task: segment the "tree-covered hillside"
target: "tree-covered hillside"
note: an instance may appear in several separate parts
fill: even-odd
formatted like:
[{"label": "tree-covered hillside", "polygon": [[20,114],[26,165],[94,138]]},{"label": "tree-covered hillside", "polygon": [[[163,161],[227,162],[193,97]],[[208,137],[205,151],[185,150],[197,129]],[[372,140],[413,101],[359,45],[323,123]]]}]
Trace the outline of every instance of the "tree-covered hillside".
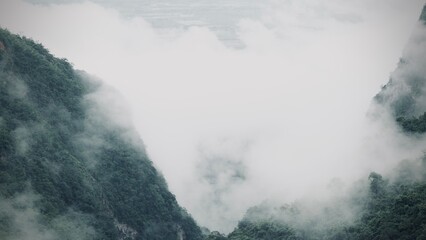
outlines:
[{"label": "tree-covered hillside", "polygon": [[[185,240],[270,240],[333,239],[337,240],[354,239],[426,239],[426,157],[402,161],[392,175],[386,176],[373,172],[355,185],[349,193],[339,198],[323,202],[314,200],[275,205],[267,202],[249,209],[234,231],[227,235],[214,231],[205,236],[185,209],[180,207],[161,174],[154,168],[145,151],[143,144],[130,122],[120,109],[108,104],[115,95],[108,87],[83,72],[76,71],[67,60],[55,58],[41,45],[29,39],[12,34],[6,30],[0,28],[0,239],[11,240],[104,239]],[[394,120],[400,131],[416,140],[423,139],[426,127],[426,5],[420,17],[420,23],[407,49],[390,81],[375,98],[375,103]]]},{"label": "tree-covered hillside", "polygon": [[28,39],[11,34],[6,30],[0,29],[0,239],[174,239],[202,239],[201,231],[187,212],[178,205],[174,196],[169,192],[164,179],[153,166],[146,154],[143,145],[130,125],[122,124],[101,107],[103,99],[111,96],[101,90],[105,88],[100,82],[92,80],[86,74],[75,71],[66,60],[54,58],[43,46]]},{"label": "tree-covered hillside", "polygon": [[[291,205],[276,206],[269,204],[256,206],[248,210],[244,219],[240,221],[236,229],[227,236],[216,233],[211,233],[208,239],[215,240],[227,239],[232,240],[267,240],[271,239],[290,240],[314,239],[357,240],[373,239],[380,240],[403,239],[426,239],[426,157],[419,159],[401,161],[392,174],[384,177],[377,173],[373,172],[364,180],[356,184],[350,194],[341,199],[336,199],[326,204],[314,201],[307,204],[302,202],[296,202]],[[406,50],[390,80],[375,98],[376,111],[388,113],[399,128],[400,132],[417,140],[423,139],[426,128],[426,4],[413,34],[409,42]]]},{"label": "tree-covered hillside", "polygon": [[[376,173],[370,173],[368,191],[364,194],[354,192],[354,195],[344,199],[347,210],[356,212],[351,221],[346,221],[344,208],[340,208],[341,202],[337,201],[325,206],[320,204],[308,206],[297,202],[293,205],[288,205],[273,207],[266,205],[251,208],[235,230],[226,237],[222,235],[211,235],[209,239],[214,240],[228,239],[233,240],[267,240],[271,239],[282,240],[324,240],[328,239],[339,240],[354,240],[375,239],[379,240],[396,239],[426,239],[426,169],[425,160],[416,160],[418,161],[403,162],[399,167],[398,173],[395,173],[397,177],[391,181]],[[305,209],[310,207],[318,208],[315,214]]]},{"label": "tree-covered hillside", "polygon": [[417,26],[399,63],[397,68],[392,75],[390,81],[384,86],[382,90],[375,98],[378,104],[386,108],[396,120],[403,130],[409,134],[416,133],[422,133],[426,132],[426,94],[425,90],[426,78],[426,73],[425,69],[426,59],[426,5],[425,5],[422,12]]}]

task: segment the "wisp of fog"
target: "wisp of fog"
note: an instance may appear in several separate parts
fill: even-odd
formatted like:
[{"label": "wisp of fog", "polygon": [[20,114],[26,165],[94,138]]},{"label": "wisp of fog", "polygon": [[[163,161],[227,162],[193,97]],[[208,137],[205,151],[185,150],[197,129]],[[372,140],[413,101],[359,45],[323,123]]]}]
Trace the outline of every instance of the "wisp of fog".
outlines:
[{"label": "wisp of fog", "polygon": [[[247,209],[270,198],[284,203],[305,197],[328,198],[330,182],[339,181],[343,187],[368,176],[369,171],[388,172],[402,159],[421,156],[423,150],[408,137],[402,135],[394,123],[384,113],[379,120],[370,118],[368,114],[373,97],[388,80],[391,72],[396,66],[418,18],[424,0],[354,0],[286,1],[270,0],[263,3],[258,15],[244,18],[230,26],[238,37],[239,46],[235,47],[219,39],[215,30],[201,24],[186,27],[164,26],[160,28],[140,15],[124,16],[120,11],[99,1],[72,2],[61,4],[37,4],[13,0],[3,0],[0,4],[0,26],[33,39],[41,43],[57,56],[67,58],[74,66],[98,77],[122,93],[132,114],[126,115],[121,111],[110,111],[107,106],[98,109],[121,124],[134,124],[145,144],[148,154],[156,166],[164,175],[172,192],[176,195],[178,202],[189,211],[200,225],[224,232],[231,232]],[[216,9],[218,18],[222,18],[220,9]],[[107,98],[99,92],[95,98]]]}]

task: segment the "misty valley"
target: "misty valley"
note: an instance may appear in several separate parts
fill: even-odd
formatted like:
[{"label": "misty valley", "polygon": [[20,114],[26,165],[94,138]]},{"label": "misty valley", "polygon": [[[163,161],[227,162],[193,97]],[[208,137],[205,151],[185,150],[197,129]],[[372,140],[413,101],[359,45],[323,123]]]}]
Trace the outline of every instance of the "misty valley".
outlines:
[{"label": "misty valley", "polygon": [[[194,155],[204,161],[196,160],[194,166],[179,161],[180,146],[159,149],[167,155],[156,154],[156,146],[143,142],[144,136],[121,105],[123,95],[99,76],[77,69],[70,60],[57,57],[41,43],[3,26],[0,20],[0,240],[113,240],[313,240],[328,239],[339,240],[360,239],[390,240],[394,239],[421,240],[426,238],[426,4],[419,19],[399,61],[389,80],[373,98],[368,100],[368,126],[374,126],[373,138],[378,138],[382,149],[373,146],[375,164],[368,165],[371,158],[353,154],[360,161],[348,166],[348,172],[339,171],[346,168],[332,168],[332,174],[324,170],[330,179],[324,188],[310,188],[307,194],[292,194],[287,186],[300,192],[329,165],[321,165],[321,158],[330,157],[320,150],[302,145],[300,150],[289,149],[301,155],[311,151],[317,159],[299,164],[311,165],[315,171],[294,171],[284,162],[276,166],[267,161],[244,160],[255,141],[248,140],[235,143],[228,139],[222,140],[238,150],[234,151],[214,142],[222,152],[218,153],[203,145],[197,145],[197,154],[181,155],[185,157]],[[236,51],[244,51],[239,40],[230,39],[228,45],[239,45],[233,50],[219,46],[202,29],[191,33],[214,45],[212,56],[218,52],[231,59]],[[194,47],[205,53],[202,46],[192,42],[188,45],[183,38],[163,49],[155,45],[160,55],[171,49],[181,54]],[[272,171],[269,182],[250,182],[256,174],[268,177],[268,170],[273,169],[289,178],[275,179]],[[265,150],[251,156],[267,158],[275,153],[267,140]],[[161,162],[156,162],[156,156],[172,158],[171,167],[163,170]],[[185,178],[180,185],[171,181],[193,173],[195,171],[196,185]],[[265,188],[283,191],[288,198],[275,198],[274,193],[257,191]],[[223,70],[233,67],[210,64],[195,54],[196,62]],[[180,90],[176,79],[163,90],[167,94]],[[358,22],[352,15],[332,16],[343,22]],[[199,127],[194,124],[174,135],[186,142],[185,131]],[[298,136],[311,129],[307,125],[293,126]],[[256,58],[274,55],[260,47],[254,54]],[[340,148],[346,138],[330,142],[332,150]],[[313,109],[308,123],[322,121]],[[114,48],[106,47],[96,54],[114,54]],[[191,82],[195,86],[215,89],[213,84]],[[165,125],[155,130],[163,130],[173,138],[173,132]],[[216,98],[227,98],[227,89],[218,88],[221,95]],[[353,180],[345,181],[338,177],[354,174]],[[389,162],[381,156],[396,159],[388,168],[384,166]],[[185,106],[173,112],[177,120]],[[293,137],[290,141],[309,141],[304,137]],[[163,98],[151,97],[159,102],[158,108],[162,109]],[[179,51],[171,48],[183,42],[184,47]],[[148,107],[137,105],[141,112],[152,110]],[[148,66],[137,71],[150,71],[150,62],[144,62]],[[212,107],[206,111],[207,118],[216,110]],[[265,34],[268,44],[276,44]],[[167,59],[158,58],[151,61],[163,61],[167,64]],[[127,75],[119,73],[113,77],[123,78]],[[181,93],[190,103],[195,100]],[[355,168],[366,170],[359,175]],[[169,69],[154,72],[160,75]],[[388,154],[378,155],[379,149]],[[315,88],[315,83],[308,83],[309,87]],[[215,127],[201,124],[201,128]],[[193,77],[189,72],[182,76]],[[267,104],[261,108],[275,107]],[[248,198],[255,195],[256,201]],[[188,107],[192,113],[196,108]],[[203,92],[194,95],[200,97]]]}]

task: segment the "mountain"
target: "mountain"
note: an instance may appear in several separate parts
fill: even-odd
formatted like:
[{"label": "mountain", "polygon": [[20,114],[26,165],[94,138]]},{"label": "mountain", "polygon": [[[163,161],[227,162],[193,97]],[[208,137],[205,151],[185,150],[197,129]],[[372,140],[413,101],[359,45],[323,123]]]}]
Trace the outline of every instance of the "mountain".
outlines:
[{"label": "mountain", "polygon": [[[119,99],[118,94],[102,82],[83,72],[75,70],[67,60],[56,58],[41,45],[29,39],[12,34],[6,30],[0,28],[0,239],[10,240],[103,239],[148,239],[227,240],[372,239],[426,239],[426,157],[401,161],[391,176],[384,176],[374,172],[353,185],[348,193],[330,201],[323,202],[315,199],[297,201],[291,204],[280,204],[265,202],[249,209],[234,231],[226,236],[218,232],[203,233],[189,214],[177,202],[162,176],[155,168],[147,155],[143,144],[127,116],[116,104]],[[426,74],[426,5],[418,25],[397,68],[389,81],[374,99],[377,111],[390,116],[402,133],[415,139],[422,139],[426,130],[426,94],[425,90]]]},{"label": "mountain", "polygon": [[[223,239],[236,240],[264,240],[268,239],[285,240],[302,240],[306,239],[315,240],[325,239],[342,240],[383,239],[426,239],[426,173],[426,166],[424,159],[420,165],[422,174],[421,178],[414,181],[401,177],[413,171],[413,166],[418,166],[418,162],[406,162],[400,167],[399,178],[396,182],[391,182],[375,172],[369,175],[369,187],[366,192],[355,192],[346,198],[337,200],[324,205],[314,201],[310,203],[295,203],[291,205],[274,206],[268,205],[262,205],[251,208],[235,230],[226,237],[222,235],[221,237],[212,236],[208,239],[217,240]],[[351,213],[356,215],[346,215]]]},{"label": "mountain", "polygon": [[[422,158],[401,161],[391,175],[387,177],[374,172],[369,175],[367,179],[356,182],[349,193],[330,201],[323,202],[311,199],[307,201],[300,200],[292,204],[281,205],[267,202],[249,209],[234,231],[227,236],[214,232],[209,235],[207,239],[214,240],[264,240],[273,239],[278,240],[327,239],[343,240],[348,239],[426,239],[426,155]],[[390,80],[374,98],[374,117],[389,117],[396,123],[401,133],[420,141],[426,131],[426,5],[425,5],[415,30],[396,69],[392,74]]]},{"label": "mountain", "polygon": [[71,64],[64,59],[55,58],[41,45],[29,39],[12,34],[6,30],[0,28],[0,239],[10,240],[19,239],[150,239],[202,239],[201,230],[189,214],[178,205],[174,195],[170,193],[163,177],[154,167],[147,155],[142,142],[125,116],[117,109],[108,104],[108,100],[117,95],[101,82],[83,72],[74,70]]},{"label": "mountain", "polygon": [[426,62],[426,4],[421,14],[418,25],[405,50],[404,55],[400,60],[399,64],[396,70],[392,73],[390,81],[384,86],[382,90],[375,98],[379,105],[382,105],[396,120],[405,132],[410,133],[422,133],[426,132],[426,92],[425,88],[426,80],[426,71],[424,67]]}]

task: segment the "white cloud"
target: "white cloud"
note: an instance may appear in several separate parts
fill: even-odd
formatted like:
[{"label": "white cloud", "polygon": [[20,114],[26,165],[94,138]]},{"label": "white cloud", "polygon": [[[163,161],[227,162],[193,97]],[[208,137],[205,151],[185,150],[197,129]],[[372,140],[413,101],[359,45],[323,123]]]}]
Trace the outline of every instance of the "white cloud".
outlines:
[{"label": "white cloud", "polygon": [[[149,155],[165,176],[178,201],[203,225],[223,231],[230,231],[243,214],[246,208],[269,197],[290,201],[326,184],[336,176],[348,182],[361,177],[370,170],[383,171],[390,167],[398,160],[416,153],[407,150],[399,151],[400,141],[392,138],[396,133],[374,127],[364,118],[373,96],[388,79],[389,72],[393,70],[421,10],[422,1],[385,0],[365,1],[334,0],[330,1],[273,1],[261,19],[240,21],[238,33],[246,48],[236,49],[226,47],[209,28],[194,27],[187,30],[167,29],[157,30],[142,18],[123,19],[118,12],[89,2],[64,5],[39,6],[17,1],[5,0],[0,3],[0,25],[39,41],[59,57],[65,57],[77,67],[97,76],[121,91],[131,106],[134,122],[146,145]],[[223,187],[200,180],[199,166],[206,166],[202,161],[211,159],[207,153],[229,158],[232,166],[243,166],[246,179],[236,183],[227,183],[232,173],[216,173],[230,189],[218,193],[220,202],[213,202],[214,198],[207,198]],[[211,167],[223,171],[221,165]],[[391,142],[385,145],[381,142],[385,139]],[[200,155],[200,145],[205,153]],[[389,145],[396,149],[389,152]],[[389,158],[383,165],[383,157]]]}]

